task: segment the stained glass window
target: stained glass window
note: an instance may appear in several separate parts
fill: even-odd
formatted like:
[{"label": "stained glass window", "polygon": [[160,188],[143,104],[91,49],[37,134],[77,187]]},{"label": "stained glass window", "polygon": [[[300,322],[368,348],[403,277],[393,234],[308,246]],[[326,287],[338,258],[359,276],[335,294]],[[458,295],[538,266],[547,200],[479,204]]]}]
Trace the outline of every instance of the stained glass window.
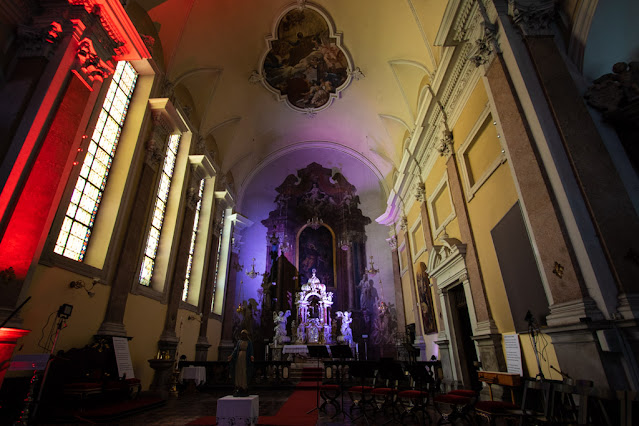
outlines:
[{"label": "stained glass window", "polygon": [[108,175],[117,147],[121,131],[127,112],[129,104],[137,79],[137,73],[127,61],[120,61],[117,65],[92,136],[76,183],[54,248],[54,252],[77,261],[83,261],[91,233],[104,190]]},{"label": "stained glass window", "polygon": [[225,210],[222,210],[220,229],[218,240],[217,257],[216,267],[215,271],[213,287],[213,292],[211,306],[211,311],[213,311],[214,304],[215,298],[215,293],[217,284],[217,280],[220,262],[223,234],[225,214]]},{"label": "stained glass window", "polygon": [[205,179],[201,179],[199,189],[198,196],[198,200],[195,211],[191,241],[189,251],[189,256],[187,266],[183,292],[182,300],[186,302],[188,295],[190,278],[194,252],[199,223],[200,212],[202,204],[202,198],[204,189]]},{"label": "stained glass window", "polygon": [[143,260],[140,273],[140,284],[147,286],[150,285],[163,222],[166,210],[169,192],[181,136],[179,135],[171,135],[169,141],[160,178],[159,186],[156,196],[151,226],[145,248]]}]

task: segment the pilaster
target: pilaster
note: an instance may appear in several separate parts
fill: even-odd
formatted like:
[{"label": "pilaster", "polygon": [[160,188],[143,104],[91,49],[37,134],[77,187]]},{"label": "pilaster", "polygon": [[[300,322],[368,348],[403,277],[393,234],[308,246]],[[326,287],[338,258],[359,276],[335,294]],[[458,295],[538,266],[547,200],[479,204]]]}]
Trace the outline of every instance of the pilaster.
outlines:
[{"label": "pilaster", "polygon": [[497,60],[493,61],[486,73],[487,87],[503,131],[503,143],[522,206],[522,211],[530,236],[532,245],[539,265],[540,273],[550,305],[582,299],[587,294],[578,279],[578,267],[573,261],[569,243],[564,235],[561,223],[534,148],[534,144],[520,110],[520,105],[502,58],[499,54]]},{"label": "pilaster", "polygon": [[448,179],[450,191],[458,221],[461,239],[466,246],[465,262],[472,294],[475,313],[478,322],[483,322],[492,321],[489,304],[485,293],[483,280],[481,269],[476,251],[474,237],[469,218],[464,196],[462,190],[462,185],[454,155],[452,154],[448,157],[447,164]]},{"label": "pilaster", "polygon": [[406,324],[404,300],[401,279],[401,275],[397,245],[397,239],[396,234],[387,239],[391,253],[391,259],[393,275],[395,305],[397,314],[397,326],[398,330],[405,330]]}]

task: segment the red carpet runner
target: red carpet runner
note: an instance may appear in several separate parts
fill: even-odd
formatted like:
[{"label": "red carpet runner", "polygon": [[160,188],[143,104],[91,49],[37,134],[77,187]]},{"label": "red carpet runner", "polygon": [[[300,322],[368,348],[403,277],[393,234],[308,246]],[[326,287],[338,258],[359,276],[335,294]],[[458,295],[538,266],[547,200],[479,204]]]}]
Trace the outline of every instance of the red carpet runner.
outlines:
[{"label": "red carpet runner", "polygon": [[[259,416],[258,425],[267,426],[312,426],[316,425],[318,418],[318,410],[305,414],[316,407],[317,401],[317,383],[315,380],[319,377],[315,372],[303,371],[302,376],[302,380],[288,399],[274,416]],[[187,425],[213,425],[217,422],[214,416],[207,416],[192,421]]]}]

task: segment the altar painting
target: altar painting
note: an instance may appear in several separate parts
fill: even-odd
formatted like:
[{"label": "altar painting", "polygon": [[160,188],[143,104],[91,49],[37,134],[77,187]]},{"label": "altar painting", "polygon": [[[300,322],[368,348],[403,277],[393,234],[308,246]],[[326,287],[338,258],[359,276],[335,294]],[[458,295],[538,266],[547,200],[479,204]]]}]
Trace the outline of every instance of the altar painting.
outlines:
[{"label": "altar painting", "polygon": [[336,37],[331,37],[329,26],[325,19],[318,12],[308,8],[300,9],[296,8],[291,10],[280,20],[277,30],[277,38],[270,42],[270,49],[265,57],[263,65],[265,81],[283,97],[287,97],[289,104],[300,109],[319,108],[327,104],[332,96],[336,97],[336,90],[348,80],[348,61],[344,53],[338,45]]},{"label": "altar painting", "polygon": [[300,282],[305,283],[313,274],[313,269],[317,270],[316,275],[319,280],[328,287],[335,287],[334,274],[334,245],[333,236],[330,230],[325,226],[321,226],[316,229],[308,226],[302,230],[299,236],[299,249],[298,268],[300,275]]},{"label": "altar painting", "polygon": [[437,326],[435,320],[434,313],[433,302],[429,279],[425,273],[417,273],[417,284],[419,296],[420,308],[423,324],[424,334],[437,333]]}]

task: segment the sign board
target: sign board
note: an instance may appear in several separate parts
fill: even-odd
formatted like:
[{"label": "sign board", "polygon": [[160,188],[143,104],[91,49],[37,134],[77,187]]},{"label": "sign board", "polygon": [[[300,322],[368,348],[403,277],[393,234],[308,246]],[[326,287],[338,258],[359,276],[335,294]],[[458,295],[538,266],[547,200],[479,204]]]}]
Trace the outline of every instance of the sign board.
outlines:
[{"label": "sign board", "polygon": [[518,334],[504,334],[503,337],[506,356],[507,369],[508,373],[518,374],[523,377],[523,371],[521,357],[521,352]]},{"label": "sign board", "polygon": [[135,378],[134,373],[128,345],[128,339],[121,337],[113,337],[113,347],[116,359],[118,370],[118,374],[121,379],[125,375],[125,379]]},{"label": "sign board", "polygon": [[9,369],[10,371],[41,370],[45,370],[50,354],[46,353],[47,354],[28,354],[16,355],[11,362]]}]

